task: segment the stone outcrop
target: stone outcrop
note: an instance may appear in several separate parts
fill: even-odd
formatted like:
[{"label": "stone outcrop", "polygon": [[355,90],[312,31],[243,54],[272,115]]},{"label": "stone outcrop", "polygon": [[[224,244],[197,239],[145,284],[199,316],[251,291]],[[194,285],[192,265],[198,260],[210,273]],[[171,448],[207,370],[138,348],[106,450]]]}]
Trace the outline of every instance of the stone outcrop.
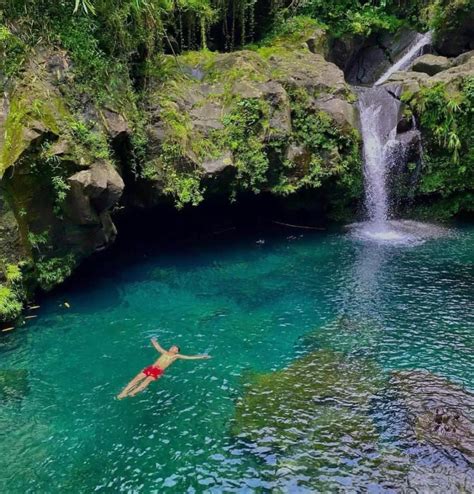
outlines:
[{"label": "stone outcrop", "polygon": [[[142,186],[151,190],[157,202],[167,195],[175,196],[179,205],[201,200],[209,179],[220,182],[221,192],[232,194],[247,188],[257,192],[263,190],[274,192],[279,188],[292,192],[311,184],[304,177],[310,175],[317,156],[329,177],[346,158],[350,148],[339,145],[345,140],[358,149],[356,97],[345,81],[343,72],[334,64],[326,61],[323,55],[327,45],[322,41],[322,32],[318,31],[305,38],[307,42],[298,43],[290,48],[282,43],[274,47],[228,53],[192,53],[175,59],[170,57],[168,63],[176,65],[176,76],[164,82],[152,82],[147,103],[147,112],[151,116],[147,129],[148,145],[147,162],[144,167]],[[328,141],[321,150],[311,149],[311,132],[317,132],[320,127]],[[307,135],[302,135],[301,119],[314,119],[315,131],[307,130]],[[170,165],[174,170],[174,180],[170,181]],[[254,162],[260,165],[260,170],[251,170]],[[353,168],[350,173],[361,173]]]},{"label": "stone outcrop", "polygon": [[412,71],[424,73],[430,76],[432,76],[444,70],[448,69],[451,65],[451,61],[446,57],[433,55],[434,54],[426,54],[416,59],[412,67]]},{"label": "stone outcrop", "polygon": [[[64,52],[39,48],[27,63],[19,81],[8,86],[0,104],[0,170],[2,177],[0,188],[0,224],[1,272],[9,265],[25,265],[30,271],[28,278],[29,287],[15,287],[15,292],[31,291],[36,283],[37,269],[56,269],[58,283],[63,279],[62,273],[69,273],[72,266],[85,257],[109,245],[115,239],[116,231],[110,213],[120,200],[125,185],[109,152],[107,141],[112,145],[130,137],[130,127],[123,115],[109,107],[99,108],[87,103],[82,114],[73,114],[63,91],[72,82],[72,66]],[[67,269],[61,269],[62,258],[67,265]],[[48,282],[48,289],[55,284]]]}]

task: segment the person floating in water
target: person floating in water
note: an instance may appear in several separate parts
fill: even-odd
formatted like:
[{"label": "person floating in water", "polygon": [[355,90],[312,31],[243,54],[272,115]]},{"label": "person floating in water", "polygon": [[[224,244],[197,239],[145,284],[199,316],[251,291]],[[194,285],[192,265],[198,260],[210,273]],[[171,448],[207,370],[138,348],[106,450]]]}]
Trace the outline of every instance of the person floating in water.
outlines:
[{"label": "person floating in water", "polygon": [[200,355],[188,356],[179,354],[180,348],[176,345],[171,346],[168,351],[161,347],[155,338],[150,340],[154,347],[161,355],[153,364],[147,367],[134,378],[117,397],[119,400],[129,396],[133,397],[140,392],[146,389],[151,382],[157,380],[163,375],[166,368],[167,368],[178,359],[185,360],[198,360],[212,358],[208,355]]}]

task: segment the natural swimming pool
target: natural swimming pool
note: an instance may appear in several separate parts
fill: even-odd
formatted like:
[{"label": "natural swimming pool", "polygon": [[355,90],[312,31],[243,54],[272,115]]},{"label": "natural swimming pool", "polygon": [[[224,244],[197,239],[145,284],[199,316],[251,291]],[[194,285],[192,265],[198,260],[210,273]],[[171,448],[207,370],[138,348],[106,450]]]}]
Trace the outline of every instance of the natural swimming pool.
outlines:
[{"label": "natural swimming pool", "polygon": [[[412,369],[426,370],[472,391],[474,387],[473,226],[457,227],[450,235],[410,247],[381,245],[359,241],[342,232],[309,233],[292,230],[236,235],[164,251],[149,245],[105,260],[93,277],[79,280],[43,300],[39,318],[0,339],[0,491],[12,493],[37,492],[331,492],[349,491],[393,492],[405,486],[418,486],[422,492],[435,484],[452,491],[474,485],[472,467],[465,454],[447,444],[439,445],[408,432],[409,411],[424,406],[410,403],[405,394],[416,395],[425,377],[433,389],[442,386],[427,374],[392,373]],[[160,381],[135,398],[117,402],[114,397],[138,371],[157,357],[148,340],[155,335],[165,347],[177,342],[185,353],[210,352],[212,361],[177,362]],[[59,306],[67,299],[70,309]]]}]

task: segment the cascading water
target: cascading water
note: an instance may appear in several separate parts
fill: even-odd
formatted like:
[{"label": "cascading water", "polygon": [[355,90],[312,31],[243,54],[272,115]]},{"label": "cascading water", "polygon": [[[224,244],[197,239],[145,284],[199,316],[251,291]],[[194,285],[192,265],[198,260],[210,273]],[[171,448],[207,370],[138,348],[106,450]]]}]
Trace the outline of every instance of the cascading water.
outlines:
[{"label": "cascading water", "polygon": [[417,238],[413,231],[426,231],[419,223],[413,222],[394,221],[390,219],[390,205],[389,194],[387,190],[387,177],[390,166],[396,161],[396,151],[404,143],[397,139],[397,128],[401,103],[397,97],[401,89],[392,84],[389,89],[380,85],[388,80],[393,73],[399,70],[407,69],[420,54],[425,46],[430,44],[432,37],[431,32],[424,35],[418,35],[399,60],[393,65],[369,88],[356,88],[359,95],[359,106],[364,155],[365,205],[368,217],[368,222],[356,226],[356,231],[359,236],[379,241],[398,242],[410,241]]},{"label": "cascading water", "polygon": [[390,148],[389,143],[395,139],[400,102],[383,88],[374,87],[366,90],[360,90],[359,97],[360,118],[364,147],[365,202],[369,220],[376,228],[383,229],[388,219],[388,195],[386,185],[386,179]]},{"label": "cascading water", "polygon": [[396,71],[406,70],[419,55],[425,47],[431,44],[432,40],[432,33],[429,32],[425,34],[418,34],[413,41],[408,47],[402,57],[393,65],[375,82],[375,86],[382,84],[388,80]]}]

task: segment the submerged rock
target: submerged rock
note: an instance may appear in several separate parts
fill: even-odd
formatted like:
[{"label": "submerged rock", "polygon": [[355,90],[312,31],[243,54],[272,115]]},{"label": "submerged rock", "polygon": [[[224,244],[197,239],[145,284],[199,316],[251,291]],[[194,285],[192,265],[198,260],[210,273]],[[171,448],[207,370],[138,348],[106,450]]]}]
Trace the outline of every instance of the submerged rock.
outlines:
[{"label": "submerged rock", "polygon": [[470,463],[474,465],[474,394],[442,377],[423,371],[398,371],[393,373],[390,383],[396,391],[404,407],[408,413],[409,423],[412,432],[418,441],[431,444],[438,448],[453,448],[461,452]]},{"label": "submerged rock", "polygon": [[375,419],[375,404],[386,383],[383,372],[369,359],[359,359],[328,350],[317,350],[298,360],[285,369],[271,373],[254,376],[244,395],[237,405],[232,431],[237,441],[244,444],[245,449],[273,466],[273,472],[268,478],[283,490],[289,489],[285,481],[291,481],[297,472],[299,480],[298,485],[319,492],[339,491],[341,487],[340,481],[347,480],[354,491],[365,491],[370,485],[389,489],[395,485],[402,485],[409,469],[409,458],[397,448],[382,441]]},{"label": "submerged rock", "polygon": [[0,370],[0,405],[9,401],[16,401],[26,396],[29,392],[28,371],[23,369],[21,370]]},{"label": "submerged rock", "polygon": [[379,352],[381,344],[383,344],[383,334],[381,326],[374,320],[367,319],[361,320],[361,318],[354,316],[342,315],[322,326],[317,328],[300,339],[298,347],[306,351],[313,351],[324,348],[329,348],[333,351],[363,357],[375,355]]},{"label": "submerged rock", "polygon": [[[255,376],[251,381],[245,394],[237,406],[235,419],[232,429],[233,434],[262,446],[284,450],[295,445],[295,441],[306,440],[314,433],[316,442],[334,441],[333,432],[337,437],[347,436],[349,442],[358,441],[363,431],[359,425],[366,420],[368,437],[374,433],[370,418],[364,415],[368,410],[372,399],[380,388],[383,380],[377,367],[370,361],[346,358],[342,354],[325,350],[318,350],[298,360],[285,369]],[[353,428],[340,425],[353,422],[358,426]],[[339,417],[336,421],[331,418],[333,412]]]}]

